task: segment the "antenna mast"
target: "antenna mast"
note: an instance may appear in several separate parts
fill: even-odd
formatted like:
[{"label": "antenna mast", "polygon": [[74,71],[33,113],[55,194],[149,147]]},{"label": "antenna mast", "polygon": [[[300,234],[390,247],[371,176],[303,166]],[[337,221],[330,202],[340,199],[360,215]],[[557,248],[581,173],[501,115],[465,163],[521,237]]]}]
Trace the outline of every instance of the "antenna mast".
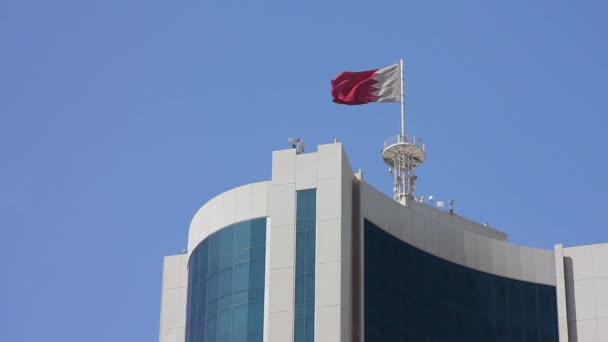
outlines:
[{"label": "antenna mast", "polygon": [[404,74],[404,63],[402,58],[400,61],[401,83],[401,134],[390,138],[385,141],[383,146],[382,155],[384,161],[389,167],[390,172],[393,176],[393,189],[395,201],[407,206],[409,201],[415,197],[415,184],[417,177],[414,173],[414,168],[421,164],[425,159],[425,146],[420,139],[413,136],[408,137],[405,132],[405,108],[404,101],[405,97]]}]

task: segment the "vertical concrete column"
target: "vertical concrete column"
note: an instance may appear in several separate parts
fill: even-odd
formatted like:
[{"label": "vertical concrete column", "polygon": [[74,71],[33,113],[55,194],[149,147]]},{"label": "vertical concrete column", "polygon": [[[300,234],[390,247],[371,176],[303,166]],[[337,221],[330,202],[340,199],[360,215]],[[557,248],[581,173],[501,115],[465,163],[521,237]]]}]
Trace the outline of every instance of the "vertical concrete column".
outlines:
[{"label": "vertical concrete column", "polygon": [[351,307],[352,275],[351,269],[352,255],[351,245],[352,241],[352,213],[352,185],[353,177],[352,170],[345,155],[342,144],[337,143],[318,146],[318,171],[316,232],[316,248],[315,309],[315,342],[351,341],[352,337],[351,327],[352,315]]},{"label": "vertical concrete column", "polygon": [[265,319],[267,319],[267,329],[264,333],[264,342],[286,342],[293,341],[294,315],[294,288],[295,266],[294,260],[295,248],[295,213],[296,153],[295,149],[273,151],[272,166],[272,177],[270,195],[270,213],[271,219],[270,228],[267,232],[267,284],[267,297],[265,311]]},{"label": "vertical concrete column", "polygon": [[564,266],[563,246],[560,244],[556,244],[554,248],[556,275],[556,285],[558,324],[559,341],[564,342],[569,342],[568,333],[568,319],[567,312],[566,289]]},{"label": "vertical concrete column", "polygon": [[167,256],[164,259],[162,288],[161,303],[160,342],[185,342],[185,330],[187,302],[187,284],[188,280],[187,269],[187,262],[188,258],[186,254]]}]

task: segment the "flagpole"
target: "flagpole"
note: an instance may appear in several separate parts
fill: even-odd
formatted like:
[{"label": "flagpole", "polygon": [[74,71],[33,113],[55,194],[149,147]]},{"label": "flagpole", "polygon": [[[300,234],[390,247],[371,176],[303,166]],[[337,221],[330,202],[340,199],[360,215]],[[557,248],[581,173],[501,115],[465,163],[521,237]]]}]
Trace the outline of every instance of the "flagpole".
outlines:
[{"label": "flagpole", "polygon": [[405,119],[404,94],[404,62],[402,58],[400,60],[401,84],[401,95],[400,99],[401,107],[401,136],[405,137]]}]

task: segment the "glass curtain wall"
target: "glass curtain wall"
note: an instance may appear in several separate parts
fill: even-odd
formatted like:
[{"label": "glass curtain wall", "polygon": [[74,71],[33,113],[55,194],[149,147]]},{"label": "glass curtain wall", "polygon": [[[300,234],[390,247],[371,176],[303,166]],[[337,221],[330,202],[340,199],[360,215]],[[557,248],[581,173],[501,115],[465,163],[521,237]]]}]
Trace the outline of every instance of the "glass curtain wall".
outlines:
[{"label": "glass curtain wall", "polygon": [[297,191],[296,212],[296,258],[295,301],[295,342],[314,342],[314,336],[315,270],[316,212],[316,189]]},{"label": "glass curtain wall", "polygon": [[186,329],[186,342],[262,342],[263,330],[266,230],[266,217],[228,226],[214,233],[201,242],[192,253],[189,260]]},{"label": "glass curtain wall", "polygon": [[364,226],[364,288],[365,342],[404,341],[429,342],[478,342],[497,341],[522,342],[526,341],[543,342],[558,342],[556,295],[556,287],[506,278],[471,269],[445,260],[418,249],[390,235],[366,219]]}]

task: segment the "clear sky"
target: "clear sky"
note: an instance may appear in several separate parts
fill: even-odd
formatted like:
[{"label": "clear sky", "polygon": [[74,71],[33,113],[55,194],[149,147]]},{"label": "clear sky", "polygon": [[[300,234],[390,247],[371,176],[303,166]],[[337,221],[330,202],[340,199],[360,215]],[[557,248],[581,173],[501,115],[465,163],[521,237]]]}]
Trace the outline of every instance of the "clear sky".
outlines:
[{"label": "clear sky", "polygon": [[379,155],[383,140],[399,132],[399,104],[340,106],[330,102],[330,79],[343,70],[363,70],[384,67],[406,57],[407,133],[422,136],[428,145],[427,161],[419,168],[418,194],[455,199],[457,213],[508,232],[512,241],[537,247],[608,242],[606,211],[608,189],[606,147],[608,76],[608,6],[605,1],[452,1],[261,1],[1,0],[0,9],[0,341],[55,341],[59,342],[156,341],[158,337],[162,256],[179,253],[186,245],[189,222],[198,208],[213,196],[242,184],[271,179],[271,150],[287,148],[288,136],[304,137],[310,151],[338,136],[345,144],[353,168],[363,170],[366,181],[389,194],[392,181]]}]

